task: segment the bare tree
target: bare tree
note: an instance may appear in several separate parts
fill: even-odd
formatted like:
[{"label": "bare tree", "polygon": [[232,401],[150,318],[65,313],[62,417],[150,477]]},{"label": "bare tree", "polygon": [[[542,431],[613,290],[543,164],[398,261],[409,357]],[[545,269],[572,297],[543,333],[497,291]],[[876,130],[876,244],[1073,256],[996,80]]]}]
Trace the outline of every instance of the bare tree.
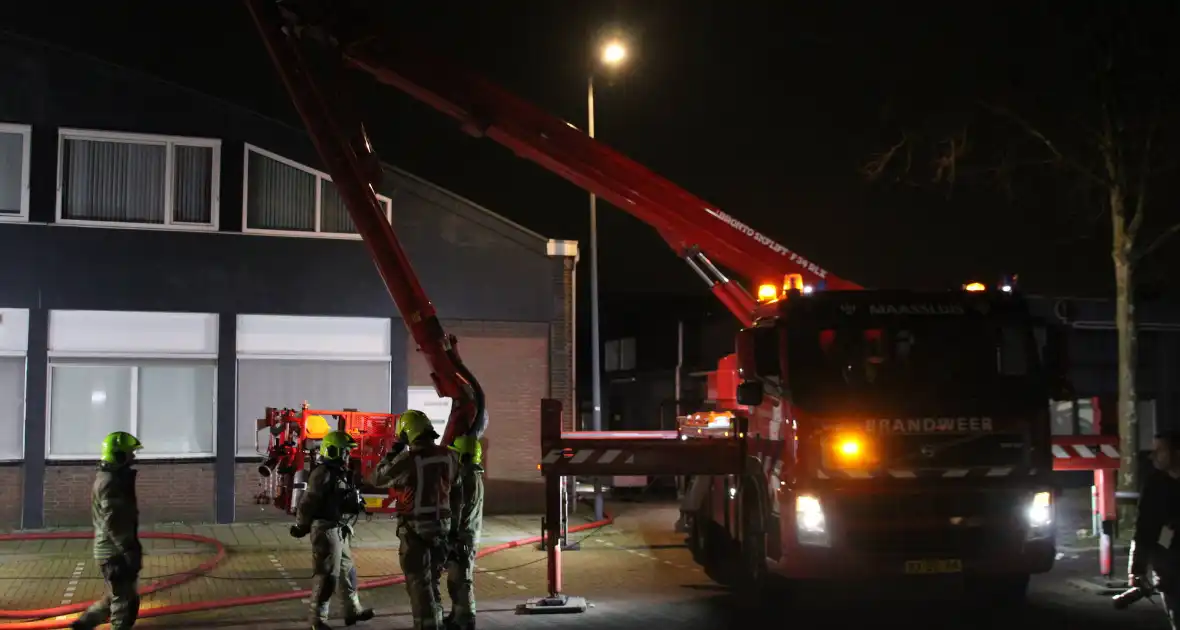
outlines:
[{"label": "bare tree", "polygon": [[[1110,220],[1118,344],[1118,424],[1121,460],[1119,490],[1137,491],[1138,431],[1136,377],[1138,350],[1134,293],[1137,265],[1180,231],[1180,222],[1168,226],[1162,214],[1152,220],[1154,236],[1145,235],[1143,228],[1151,212],[1162,206],[1155,194],[1169,187],[1162,177],[1177,165],[1160,159],[1180,149],[1176,134],[1180,103],[1164,102],[1173,97],[1178,83],[1169,73],[1174,61],[1128,19],[1104,23],[1093,49],[1099,55],[1082,100],[1029,95],[1009,95],[1008,101],[1023,100],[1031,104],[1025,109],[981,98],[963,109],[961,125],[933,131],[927,124],[901,131],[901,138],[873,156],[861,168],[869,181],[941,186],[948,195],[967,180],[983,177],[1011,197],[1018,194],[1013,183],[1019,173],[1068,183]],[[1120,520],[1125,527],[1134,520],[1134,509],[1121,509]],[[1035,123],[1028,110],[1040,114]]]}]

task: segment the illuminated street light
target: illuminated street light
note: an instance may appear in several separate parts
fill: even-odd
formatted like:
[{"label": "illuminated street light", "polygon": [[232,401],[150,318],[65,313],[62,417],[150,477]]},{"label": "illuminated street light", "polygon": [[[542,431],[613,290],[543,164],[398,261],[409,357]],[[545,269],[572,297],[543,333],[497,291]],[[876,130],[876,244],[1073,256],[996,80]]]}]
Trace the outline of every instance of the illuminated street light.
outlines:
[{"label": "illuminated street light", "polygon": [[[596,195],[591,193],[589,198],[590,202],[590,257],[591,345],[592,407],[591,428],[595,431],[602,431],[601,350],[599,318],[598,261],[597,205]],[[616,68],[627,58],[627,49],[618,38],[605,42],[601,50],[600,62],[611,69]],[[588,78],[587,104],[588,108],[588,136],[595,138],[594,69],[591,69]],[[601,480],[596,476],[594,486],[594,508],[596,521],[605,518]]]},{"label": "illuminated street light", "polygon": [[626,48],[620,41],[611,41],[605,45],[602,51],[602,62],[608,65],[616,65],[621,62],[626,58]]}]

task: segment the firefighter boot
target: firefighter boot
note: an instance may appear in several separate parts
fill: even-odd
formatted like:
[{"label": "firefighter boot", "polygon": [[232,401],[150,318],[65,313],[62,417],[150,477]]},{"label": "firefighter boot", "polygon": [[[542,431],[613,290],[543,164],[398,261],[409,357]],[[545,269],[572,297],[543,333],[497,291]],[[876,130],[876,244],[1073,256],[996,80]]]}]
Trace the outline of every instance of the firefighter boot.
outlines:
[{"label": "firefighter boot", "polygon": [[351,626],[355,625],[359,622],[367,621],[373,619],[375,615],[373,608],[367,608],[359,610],[347,612],[344,618],[344,622],[346,626]]}]

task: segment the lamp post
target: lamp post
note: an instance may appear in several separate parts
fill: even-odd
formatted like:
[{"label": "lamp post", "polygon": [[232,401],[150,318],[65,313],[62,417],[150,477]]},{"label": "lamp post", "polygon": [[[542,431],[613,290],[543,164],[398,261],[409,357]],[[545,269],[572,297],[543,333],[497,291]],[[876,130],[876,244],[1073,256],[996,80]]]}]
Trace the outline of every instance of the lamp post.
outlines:
[{"label": "lamp post", "polygon": [[[597,197],[592,191],[589,196],[590,220],[590,283],[591,321],[592,431],[602,431],[601,398],[601,349],[599,319],[598,261],[597,232]],[[623,62],[627,55],[625,46],[619,41],[613,40],[605,43],[600,52],[600,62],[607,67],[616,67]],[[588,76],[587,104],[588,108],[588,136],[595,138],[594,73],[593,69]],[[594,507],[596,520],[603,520],[604,510],[601,480],[596,477],[594,481]]]}]

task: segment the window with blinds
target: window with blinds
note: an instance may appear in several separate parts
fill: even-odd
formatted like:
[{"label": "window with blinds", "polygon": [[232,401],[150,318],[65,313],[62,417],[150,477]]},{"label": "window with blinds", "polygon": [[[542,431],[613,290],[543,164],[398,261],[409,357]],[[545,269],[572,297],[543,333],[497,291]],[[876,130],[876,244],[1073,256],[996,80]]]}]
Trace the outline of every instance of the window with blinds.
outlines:
[{"label": "window with blinds", "polygon": [[256,428],[256,420],[264,417],[266,407],[299,409],[305,400],[312,409],[331,410],[354,409],[373,412],[389,412],[391,403],[390,384],[390,361],[378,361],[306,359],[255,359],[239,357],[237,375],[237,456],[242,457],[262,457],[259,448],[265,451],[268,437],[265,432],[259,433]]},{"label": "window with blinds", "polygon": [[0,220],[15,220],[28,219],[28,195],[30,126],[0,123]]},{"label": "window with blinds", "polygon": [[218,195],[220,164],[220,140],[212,139],[155,136],[79,130],[61,130],[60,135],[59,157],[58,222],[182,229],[216,229],[218,222]]},{"label": "window with blinds", "polygon": [[[294,235],[312,235],[355,238],[359,236],[342,198],[329,175],[257,147],[247,144],[245,154],[246,195],[244,201],[244,223],[246,232],[264,232]],[[377,195],[388,221],[391,211],[391,199],[382,195]]]}]

